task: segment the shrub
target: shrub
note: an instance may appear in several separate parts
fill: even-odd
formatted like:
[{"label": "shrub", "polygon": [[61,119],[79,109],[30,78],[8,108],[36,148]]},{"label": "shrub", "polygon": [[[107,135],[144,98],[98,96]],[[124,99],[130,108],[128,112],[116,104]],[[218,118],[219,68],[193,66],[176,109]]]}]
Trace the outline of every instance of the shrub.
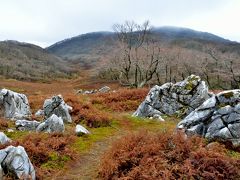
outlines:
[{"label": "shrub", "polygon": [[[74,142],[76,137],[72,135],[64,134],[60,134],[56,133],[52,134],[40,133],[31,133],[20,139],[16,141],[12,142],[11,145],[16,146],[20,145],[24,147],[30,159],[36,170],[38,180],[49,175],[54,172],[63,167],[64,163],[66,160],[75,159],[76,154],[77,153],[72,150],[71,151],[71,146]],[[10,145],[10,144],[0,145],[0,149],[2,149]],[[50,165],[54,164],[54,166]]]},{"label": "shrub", "polygon": [[77,124],[81,122],[83,122],[89,127],[95,127],[93,128],[109,126],[112,118],[111,119],[111,115],[99,110],[96,108],[90,103],[88,103],[76,100],[77,99],[68,98],[66,101],[69,105],[73,107],[73,111],[71,113],[72,118],[73,116],[73,121]]},{"label": "shrub", "polygon": [[9,127],[8,122],[8,120],[0,118],[0,130],[4,130],[8,128]]},{"label": "shrub", "polygon": [[139,105],[145,98],[149,90],[150,89],[144,88],[140,88],[142,89],[123,89],[119,90],[116,92],[107,93],[99,94],[95,94],[90,98],[92,98],[91,103],[94,104],[99,104],[105,107],[114,111],[121,111],[119,112],[128,111],[132,111],[137,109]]},{"label": "shrub", "polygon": [[142,131],[136,134],[131,134],[114,143],[110,151],[106,152],[101,162],[101,167],[99,172],[99,176],[104,179],[183,179],[236,179],[240,178],[240,161],[232,158],[226,155],[226,149],[220,145],[216,145],[213,147],[208,147],[201,137],[193,137],[186,139],[183,135],[178,133],[174,134],[170,132],[155,134],[150,134],[150,133]]}]

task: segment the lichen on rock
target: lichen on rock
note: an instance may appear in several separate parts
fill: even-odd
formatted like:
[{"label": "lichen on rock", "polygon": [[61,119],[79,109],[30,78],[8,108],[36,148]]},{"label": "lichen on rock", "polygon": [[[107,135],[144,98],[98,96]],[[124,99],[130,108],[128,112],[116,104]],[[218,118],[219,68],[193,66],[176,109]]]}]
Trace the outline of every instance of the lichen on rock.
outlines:
[{"label": "lichen on rock", "polygon": [[157,114],[158,116],[163,114],[168,115],[184,116],[188,114],[196,108],[200,106],[203,102],[211,96],[208,92],[208,88],[205,82],[201,80],[199,76],[191,75],[184,80],[176,83],[177,84],[170,83],[166,83],[161,86],[155,85],[149,92],[145,99],[134,113],[133,116],[146,117],[152,117]]},{"label": "lichen on rock", "polygon": [[192,112],[180,122],[177,126],[180,129],[184,129],[187,134],[197,134],[202,136],[210,140],[229,141],[235,146],[240,146],[240,90],[230,90],[221,92],[207,100],[199,107]]}]

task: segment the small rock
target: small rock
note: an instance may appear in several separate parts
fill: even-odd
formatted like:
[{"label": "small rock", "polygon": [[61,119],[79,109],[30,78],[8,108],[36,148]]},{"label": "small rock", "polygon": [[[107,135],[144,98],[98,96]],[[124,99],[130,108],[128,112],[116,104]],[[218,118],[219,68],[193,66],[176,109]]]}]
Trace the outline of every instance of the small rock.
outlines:
[{"label": "small rock", "polygon": [[109,92],[111,89],[110,87],[106,86],[103,87],[98,90],[98,92],[103,93]]},{"label": "small rock", "polygon": [[156,114],[154,114],[152,118],[163,122],[166,121],[160,116],[162,115]]},{"label": "small rock", "polygon": [[81,89],[80,88],[77,92],[77,94],[82,94],[84,91]]},{"label": "small rock", "polygon": [[80,136],[84,134],[90,134],[90,133],[87,129],[80,125],[76,125],[75,131],[78,136]]},{"label": "small rock", "polygon": [[210,143],[205,147],[209,150],[216,148],[215,147],[219,145],[219,143],[217,142],[212,142]]},{"label": "small rock", "polygon": [[12,129],[7,129],[7,132],[14,132],[14,130]]}]

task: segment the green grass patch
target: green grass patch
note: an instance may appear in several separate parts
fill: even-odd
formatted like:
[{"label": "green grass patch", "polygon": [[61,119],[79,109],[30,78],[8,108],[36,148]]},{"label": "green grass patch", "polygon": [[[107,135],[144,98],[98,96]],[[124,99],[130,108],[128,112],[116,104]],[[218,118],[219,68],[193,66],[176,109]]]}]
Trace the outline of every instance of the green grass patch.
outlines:
[{"label": "green grass patch", "polygon": [[134,130],[137,130],[141,128],[144,128],[151,131],[159,131],[172,130],[176,128],[176,125],[179,121],[179,119],[174,117],[164,117],[165,121],[166,122],[162,122],[157,120],[145,118],[134,117],[129,115],[127,115],[126,118],[127,118],[132,121],[131,122],[131,123]]},{"label": "green grass patch", "polygon": [[227,152],[227,156],[228,155],[233,158],[235,159],[239,159],[240,161],[240,153],[236,151],[232,150],[228,150]]},{"label": "green grass patch", "polygon": [[109,137],[114,134],[115,131],[116,133],[116,129],[113,125],[115,124],[112,124],[111,127],[104,127],[94,128],[90,129],[91,134],[90,135],[86,135],[79,137],[77,137],[77,140],[73,144],[72,146],[73,150],[77,151],[78,153],[82,153],[86,152],[91,148],[93,144],[106,138]]},{"label": "green grass patch", "polygon": [[52,169],[57,170],[55,169],[60,169],[64,168],[66,162],[70,160],[71,158],[66,155],[62,155],[64,156],[58,154],[57,152],[53,152],[49,154],[49,160],[45,163],[41,165],[42,168],[47,169]]},{"label": "green grass patch", "polygon": [[13,132],[3,132],[7,135],[6,136],[13,140],[20,140],[24,138],[26,136],[34,132],[26,131],[15,131]]}]

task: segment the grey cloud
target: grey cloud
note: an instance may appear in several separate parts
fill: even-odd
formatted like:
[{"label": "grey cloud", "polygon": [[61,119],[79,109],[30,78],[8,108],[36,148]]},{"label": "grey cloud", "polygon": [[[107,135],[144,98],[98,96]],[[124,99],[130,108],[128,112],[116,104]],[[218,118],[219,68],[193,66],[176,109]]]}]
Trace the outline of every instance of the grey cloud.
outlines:
[{"label": "grey cloud", "polygon": [[[12,0],[10,1],[2,1],[0,8],[0,40],[11,39],[15,39],[20,41],[35,42],[42,46],[46,46],[63,39],[84,33],[105,30],[111,31],[112,25],[115,23],[121,23],[128,19],[130,20],[134,20],[140,23],[147,19],[155,26],[173,25],[178,26],[187,26],[194,29],[207,31],[221,35],[223,35],[227,38],[232,38],[232,40],[240,40],[237,31],[231,32],[223,32],[213,26],[208,29],[209,23],[216,23],[217,19],[211,18],[206,17],[206,14],[221,12],[224,7],[231,7],[240,3],[236,0],[229,1],[227,0],[203,0],[199,1],[193,0],[170,0],[166,1],[162,0],[80,0],[43,0],[39,1],[27,0]],[[223,22],[221,26],[225,26]],[[231,28],[236,28],[236,26]]]}]

